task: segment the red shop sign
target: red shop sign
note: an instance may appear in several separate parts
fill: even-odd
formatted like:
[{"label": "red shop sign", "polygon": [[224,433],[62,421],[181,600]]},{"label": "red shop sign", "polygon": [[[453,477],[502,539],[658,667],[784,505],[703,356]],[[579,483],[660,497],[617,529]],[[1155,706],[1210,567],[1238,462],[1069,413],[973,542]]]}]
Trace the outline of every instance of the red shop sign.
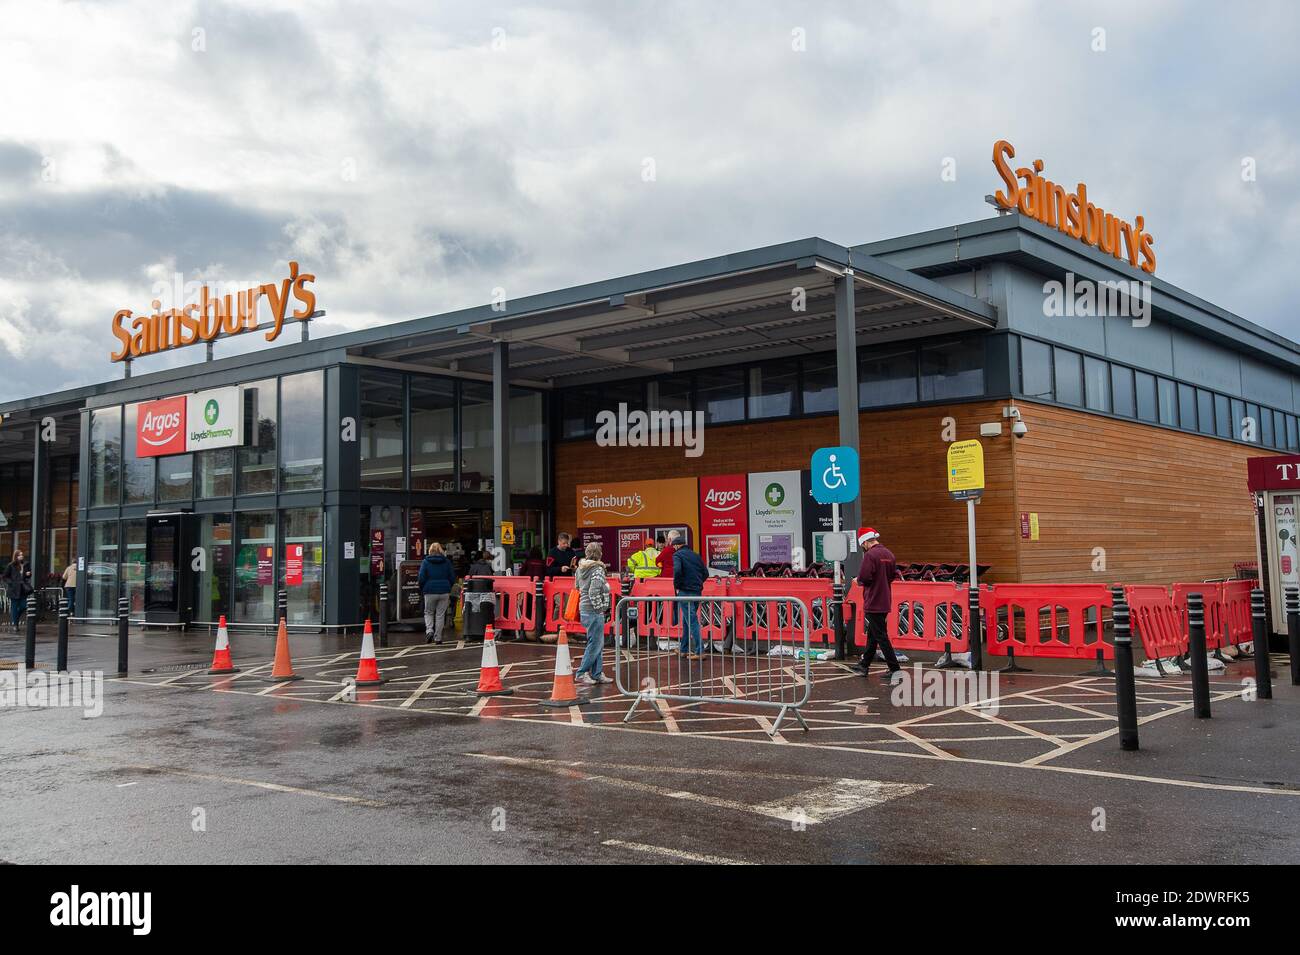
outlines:
[{"label": "red shop sign", "polygon": [[136,457],[150,457],[186,453],[186,396],[178,396],[160,400],[142,403],[137,407],[136,440]]}]

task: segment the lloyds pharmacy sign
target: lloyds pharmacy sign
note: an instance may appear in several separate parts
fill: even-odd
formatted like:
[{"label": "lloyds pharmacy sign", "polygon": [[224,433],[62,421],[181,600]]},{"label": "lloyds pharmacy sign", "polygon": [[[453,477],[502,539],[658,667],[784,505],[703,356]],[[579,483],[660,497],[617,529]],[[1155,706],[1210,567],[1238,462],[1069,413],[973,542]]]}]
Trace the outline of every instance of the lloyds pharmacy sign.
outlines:
[{"label": "lloyds pharmacy sign", "polygon": [[138,457],[153,457],[243,445],[243,413],[240,388],[236,386],[216,389],[142,403],[137,411],[136,452]]}]

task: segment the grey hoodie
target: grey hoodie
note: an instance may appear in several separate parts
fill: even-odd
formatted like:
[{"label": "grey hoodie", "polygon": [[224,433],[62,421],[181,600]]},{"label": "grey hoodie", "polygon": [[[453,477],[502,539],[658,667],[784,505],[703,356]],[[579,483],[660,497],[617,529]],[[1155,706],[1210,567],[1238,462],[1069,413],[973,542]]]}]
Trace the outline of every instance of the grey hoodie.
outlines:
[{"label": "grey hoodie", "polygon": [[578,589],[580,594],[580,611],[589,613],[596,612],[590,601],[590,594],[608,589],[604,564],[600,561],[585,558],[579,561],[575,577],[575,585]]}]

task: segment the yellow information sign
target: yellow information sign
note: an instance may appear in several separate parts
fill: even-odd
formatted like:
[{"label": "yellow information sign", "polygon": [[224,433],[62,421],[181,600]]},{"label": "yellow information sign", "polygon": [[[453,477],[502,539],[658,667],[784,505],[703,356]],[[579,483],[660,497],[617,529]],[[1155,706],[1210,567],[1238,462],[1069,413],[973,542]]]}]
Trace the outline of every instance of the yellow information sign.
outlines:
[{"label": "yellow information sign", "polygon": [[982,446],[977,439],[951,443],[947,452],[947,472],[948,490],[956,498],[977,497],[984,490],[985,478]]},{"label": "yellow information sign", "polygon": [[516,541],[515,538],[514,525],[512,521],[502,521],[500,528],[500,543],[504,545],[514,545]]}]

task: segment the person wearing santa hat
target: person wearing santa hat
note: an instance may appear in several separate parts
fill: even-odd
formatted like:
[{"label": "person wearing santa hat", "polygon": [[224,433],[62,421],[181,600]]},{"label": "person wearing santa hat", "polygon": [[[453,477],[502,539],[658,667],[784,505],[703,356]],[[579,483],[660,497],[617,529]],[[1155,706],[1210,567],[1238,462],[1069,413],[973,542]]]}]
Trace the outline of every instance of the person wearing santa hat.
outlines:
[{"label": "person wearing santa hat", "polygon": [[866,637],[866,646],[861,662],[853,669],[866,676],[879,648],[887,668],[882,678],[891,684],[902,670],[888,634],[887,621],[892,605],[892,582],[898,575],[895,557],[880,541],[880,534],[873,527],[861,527],[858,532],[858,544],[863,550],[862,564],[856,579],[862,587]]}]

